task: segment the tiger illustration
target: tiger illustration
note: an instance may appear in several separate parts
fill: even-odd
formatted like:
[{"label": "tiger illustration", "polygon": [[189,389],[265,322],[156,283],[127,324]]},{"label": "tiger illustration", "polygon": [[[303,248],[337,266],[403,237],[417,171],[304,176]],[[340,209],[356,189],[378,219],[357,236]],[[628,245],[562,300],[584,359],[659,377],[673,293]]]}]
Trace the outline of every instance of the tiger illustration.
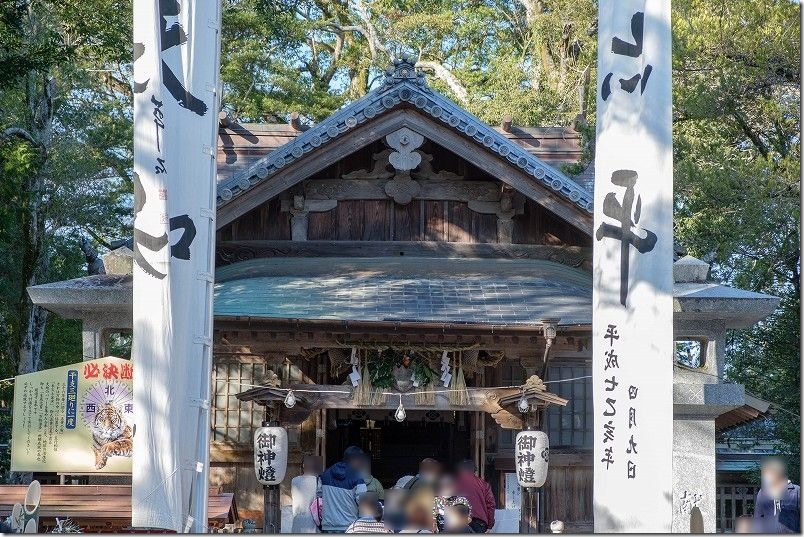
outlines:
[{"label": "tiger illustration", "polygon": [[134,430],[126,421],[121,410],[116,405],[105,403],[97,412],[90,426],[93,438],[93,451],[95,455],[95,468],[99,470],[105,467],[109,458],[113,456],[132,457],[132,451]]}]

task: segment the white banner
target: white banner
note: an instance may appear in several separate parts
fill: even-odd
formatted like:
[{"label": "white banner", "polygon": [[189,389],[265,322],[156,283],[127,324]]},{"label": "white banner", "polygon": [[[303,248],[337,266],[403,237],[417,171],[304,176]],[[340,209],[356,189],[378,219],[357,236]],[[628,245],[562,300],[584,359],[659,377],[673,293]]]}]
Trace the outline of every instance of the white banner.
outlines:
[{"label": "white banner", "polygon": [[132,526],[200,531],[206,524],[209,430],[208,405],[211,375],[212,296],[214,264],[215,154],[217,135],[220,6],[217,0],[134,0],[134,146],[135,205],[133,361],[139,371],[134,381],[136,424],[132,470]]},{"label": "white banner", "polygon": [[594,528],[596,532],[669,532],[671,528],[672,448],[672,172],[670,0],[600,0],[598,35],[597,135],[595,165],[595,183],[593,305],[593,370],[595,430],[594,459]]}]

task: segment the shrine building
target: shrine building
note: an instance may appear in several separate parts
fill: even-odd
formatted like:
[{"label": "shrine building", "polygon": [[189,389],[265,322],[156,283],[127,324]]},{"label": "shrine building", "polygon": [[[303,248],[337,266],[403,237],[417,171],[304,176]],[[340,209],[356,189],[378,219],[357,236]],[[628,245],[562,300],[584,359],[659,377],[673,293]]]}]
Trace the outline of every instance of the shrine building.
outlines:
[{"label": "shrine building", "polygon": [[[529,524],[548,532],[551,520],[563,520],[567,533],[592,531],[593,428],[591,362],[593,207],[594,180],[590,170],[573,178],[560,170],[581,160],[581,135],[570,128],[519,127],[507,119],[499,126],[488,125],[431,88],[410,62],[401,59],[390,68],[380,86],[316,125],[304,125],[295,114],[289,124],[241,124],[221,114],[218,150],[217,231],[214,312],[214,363],[210,484],[235,495],[240,517],[262,522],[263,492],[254,475],[252,434],[269,415],[289,430],[290,464],[280,493],[283,506],[290,505],[290,479],[298,474],[302,456],[313,454],[332,465],[348,445],[359,445],[372,455],[373,474],[389,489],[401,475],[416,473],[419,460],[431,456],[447,464],[472,457],[495,492],[505,530],[516,531],[521,518],[512,439],[525,425],[545,430],[550,440],[549,472]],[[764,415],[770,405],[747,394],[742,385],[722,382],[727,329],[750,327],[776,310],[778,298],[728,287],[711,280],[707,263],[680,254],[674,265],[674,330],[677,352],[666,355],[674,364],[673,531],[690,532],[692,512],[700,513],[705,532],[731,527],[733,515],[718,511],[715,444],[718,433]],[[132,251],[124,246],[105,255],[106,274],[30,287],[31,300],[57,315],[83,321],[84,360],[110,355],[111,344],[132,331]],[[438,374],[445,350],[452,375],[461,372],[468,388],[466,397],[418,395],[408,367],[373,365],[392,395],[365,398],[349,393],[353,359],[359,371],[384,353],[407,355]],[[130,483],[130,477],[105,478],[81,477],[82,483]],[[274,388],[295,388],[297,403],[290,409],[281,402],[286,392]],[[527,414],[518,411],[522,385],[529,379]],[[403,399],[407,418],[399,423],[393,413]],[[445,388],[436,374],[429,389]]]}]

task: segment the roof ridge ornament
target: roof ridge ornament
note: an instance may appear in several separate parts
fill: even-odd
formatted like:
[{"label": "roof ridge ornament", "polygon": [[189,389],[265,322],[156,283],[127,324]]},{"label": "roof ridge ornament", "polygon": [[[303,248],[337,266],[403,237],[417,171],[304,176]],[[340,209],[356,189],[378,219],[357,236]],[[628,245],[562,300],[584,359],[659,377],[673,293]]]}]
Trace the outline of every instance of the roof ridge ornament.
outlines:
[{"label": "roof ridge ornament", "polygon": [[386,75],[384,83],[384,87],[389,87],[404,81],[409,81],[424,86],[426,83],[424,74],[415,69],[416,59],[404,53],[401,58],[393,58],[393,64],[386,69]]}]

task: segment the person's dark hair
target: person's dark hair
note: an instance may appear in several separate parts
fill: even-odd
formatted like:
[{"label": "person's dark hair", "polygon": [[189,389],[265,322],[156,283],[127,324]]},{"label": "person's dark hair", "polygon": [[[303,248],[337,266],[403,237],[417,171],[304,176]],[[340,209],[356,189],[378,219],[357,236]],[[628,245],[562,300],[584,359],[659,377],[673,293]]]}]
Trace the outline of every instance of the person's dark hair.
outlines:
[{"label": "person's dark hair", "polygon": [[428,457],[421,460],[419,467],[420,472],[426,468],[441,469],[441,463],[437,460],[433,458]]},{"label": "person's dark hair", "polygon": [[456,469],[459,471],[463,470],[468,471],[473,473],[477,471],[477,468],[473,460],[469,459],[465,459],[456,464]]},{"label": "person's dark hair", "polygon": [[364,451],[360,447],[356,446],[348,446],[344,452],[343,459],[346,462],[350,462],[355,459],[364,455]]},{"label": "person's dark hair", "polygon": [[323,470],[323,466],[321,458],[317,456],[311,455],[304,456],[302,464],[303,472],[309,472],[312,474],[320,474]]},{"label": "person's dark hair", "polygon": [[456,511],[465,517],[469,517],[471,511],[468,505],[460,503],[453,504],[449,504],[446,509],[452,509]]},{"label": "person's dark hair", "polygon": [[361,512],[369,513],[376,521],[381,520],[383,512],[382,506],[376,493],[366,492],[360,497],[359,506]]}]

